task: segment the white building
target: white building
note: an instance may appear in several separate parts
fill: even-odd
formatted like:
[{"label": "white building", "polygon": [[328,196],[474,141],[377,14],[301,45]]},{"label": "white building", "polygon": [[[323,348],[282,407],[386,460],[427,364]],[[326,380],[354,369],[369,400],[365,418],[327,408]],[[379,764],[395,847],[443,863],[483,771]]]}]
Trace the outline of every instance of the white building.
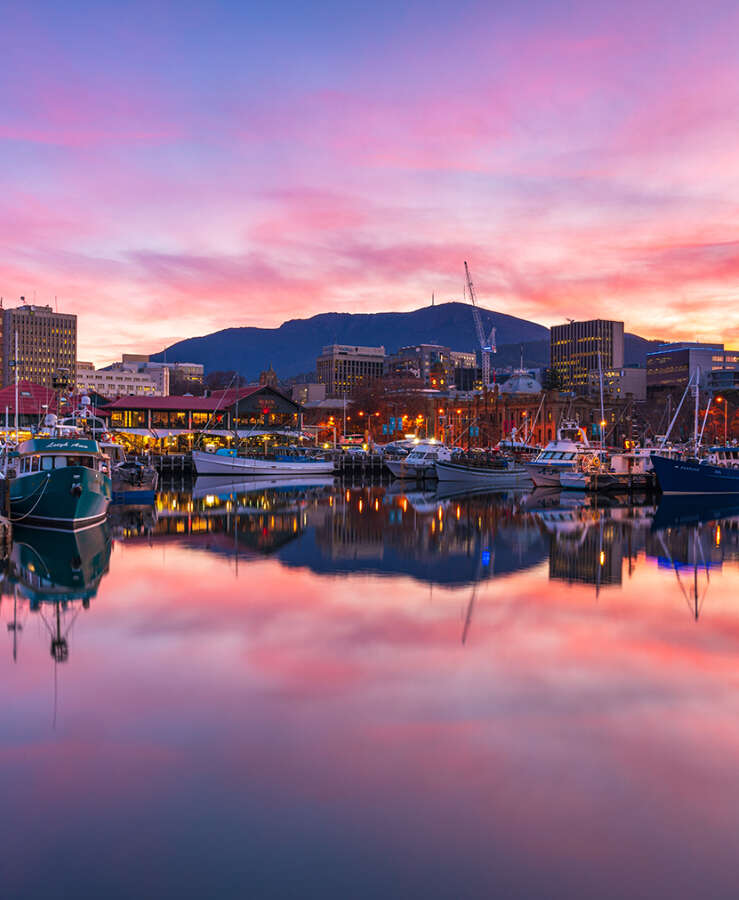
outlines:
[{"label": "white building", "polygon": [[89,362],[78,362],[76,372],[77,388],[79,392],[95,392],[109,399],[127,396],[168,396],[168,378],[165,392],[161,389],[163,385],[149,374],[140,373],[127,369],[95,369],[93,364]]},{"label": "white building", "polygon": [[335,344],[324,347],[316,365],[318,382],[326,386],[326,395],[332,397],[353,394],[358,386],[382,377],[385,358],[385,346],[375,347],[340,345]]}]

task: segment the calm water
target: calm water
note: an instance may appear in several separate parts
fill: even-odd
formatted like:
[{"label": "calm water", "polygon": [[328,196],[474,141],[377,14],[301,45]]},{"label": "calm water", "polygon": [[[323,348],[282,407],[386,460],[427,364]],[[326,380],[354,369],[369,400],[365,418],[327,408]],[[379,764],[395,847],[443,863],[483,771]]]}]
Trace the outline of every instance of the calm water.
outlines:
[{"label": "calm water", "polygon": [[73,537],[19,531],[3,584],[0,680],[2,695],[2,895],[9,897],[323,897],[735,897],[739,859],[739,510],[654,506],[600,508],[558,494],[450,496],[385,489],[233,489],[211,480],[187,492],[161,494],[156,509],[116,509],[111,525]]}]

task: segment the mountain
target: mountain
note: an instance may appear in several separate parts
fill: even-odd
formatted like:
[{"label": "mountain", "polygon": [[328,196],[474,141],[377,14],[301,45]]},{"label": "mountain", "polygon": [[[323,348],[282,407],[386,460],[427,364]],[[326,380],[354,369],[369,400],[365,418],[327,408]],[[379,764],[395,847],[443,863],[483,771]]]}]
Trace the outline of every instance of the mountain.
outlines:
[{"label": "mountain", "polygon": [[661,340],[648,340],[632,333],[625,333],[624,338],[624,356],[626,365],[638,365],[642,367],[646,367],[646,359],[647,353],[654,351],[659,345],[665,342]]},{"label": "mountain", "polygon": [[[235,369],[248,379],[253,379],[271,363],[281,379],[312,370],[323,346],[333,343],[368,346],[384,346],[389,354],[404,346],[421,343],[438,343],[455,350],[474,350],[478,345],[470,304],[450,302],[403,313],[379,313],[369,314],[325,313],[306,319],[292,319],[273,329],[248,327],[230,328],[200,337],[183,340],[152,356],[154,361],[202,362],[207,371]],[[487,334],[495,324],[498,345],[515,344],[517,363],[519,342],[548,342],[548,328],[516,317],[481,309],[481,317]]]},{"label": "mountain", "polygon": [[[281,379],[312,371],[323,346],[334,343],[367,346],[384,346],[389,354],[404,346],[422,343],[437,343],[455,350],[474,350],[478,345],[470,304],[449,302],[404,313],[375,313],[371,314],[325,313],[306,319],[292,319],[275,328],[236,327],[181,341],[152,356],[154,361],[187,362],[202,362],[207,372],[218,370],[235,370],[250,380],[255,380],[261,371],[272,365]],[[530,321],[481,308],[481,316],[486,334],[495,326],[498,351],[494,359],[495,366],[518,366],[522,343],[525,366],[545,367],[549,360],[549,329]],[[646,354],[658,342],[648,341],[636,335],[625,334],[625,363],[645,365]]]}]

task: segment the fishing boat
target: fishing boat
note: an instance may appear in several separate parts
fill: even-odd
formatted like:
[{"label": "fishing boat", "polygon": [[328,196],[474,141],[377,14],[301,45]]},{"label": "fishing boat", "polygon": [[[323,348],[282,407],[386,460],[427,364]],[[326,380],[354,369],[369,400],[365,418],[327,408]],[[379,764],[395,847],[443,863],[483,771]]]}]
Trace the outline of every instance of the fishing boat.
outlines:
[{"label": "fishing boat", "polygon": [[739,447],[712,447],[705,459],[672,459],[655,454],[652,455],[652,462],[661,491],[665,494],[739,494]]},{"label": "fishing boat", "polygon": [[592,450],[583,429],[577,422],[570,420],[563,420],[558,428],[556,439],[550,441],[533,461],[524,463],[524,466],[535,486],[560,486],[560,476],[562,472],[571,472],[576,468],[578,460],[581,456],[592,454]]},{"label": "fishing boat", "polygon": [[235,448],[220,448],[214,452],[198,450],[192,450],[193,465],[197,475],[229,475],[233,478],[254,476],[297,475],[323,475],[332,474],[335,468],[333,460],[311,457],[296,450],[290,450],[280,453],[260,455],[239,456]]},{"label": "fishing boat", "polygon": [[60,530],[89,528],[105,520],[112,493],[112,488],[108,460],[97,441],[78,437],[33,438],[20,444],[17,450],[8,456],[6,474],[9,479],[10,510],[12,523]]},{"label": "fishing boat", "polygon": [[436,463],[451,460],[451,453],[449,449],[441,444],[433,442],[418,443],[404,459],[385,459],[385,465],[396,478],[405,479],[417,479],[436,478]]},{"label": "fishing boat", "polygon": [[502,487],[513,487],[530,483],[531,478],[525,467],[508,458],[498,457],[499,458],[475,460],[462,458],[453,458],[447,461],[437,460],[435,464],[436,476],[440,482],[454,482],[477,486]]}]

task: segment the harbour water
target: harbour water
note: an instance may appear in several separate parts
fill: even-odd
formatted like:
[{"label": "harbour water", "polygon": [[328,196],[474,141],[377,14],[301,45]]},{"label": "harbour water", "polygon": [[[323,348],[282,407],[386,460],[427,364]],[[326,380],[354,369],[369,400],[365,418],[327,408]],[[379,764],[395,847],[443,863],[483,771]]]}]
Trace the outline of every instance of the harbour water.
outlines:
[{"label": "harbour water", "polygon": [[4,897],[349,898],[400,897],[735,897],[739,819],[739,508],[598,502],[549,492],[468,495],[382,487],[348,489],[319,479],[304,488],[199,482],[193,489],[164,491],[153,508],[114,508],[109,524],[63,540],[18,528],[2,588],[0,663]]}]

